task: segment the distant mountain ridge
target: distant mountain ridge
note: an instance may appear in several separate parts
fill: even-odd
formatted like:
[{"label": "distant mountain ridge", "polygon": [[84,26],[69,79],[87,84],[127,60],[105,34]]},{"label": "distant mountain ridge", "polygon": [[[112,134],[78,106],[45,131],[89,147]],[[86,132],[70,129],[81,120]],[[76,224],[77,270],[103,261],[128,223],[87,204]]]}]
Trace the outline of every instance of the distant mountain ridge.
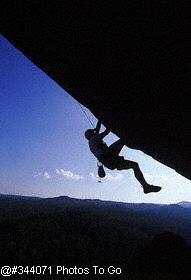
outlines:
[{"label": "distant mountain ridge", "polygon": [[29,201],[41,201],[45,202],[55,203],[58,205],[72,206],[76,205],[77,206],[98,206],[102,207],[105,206],[122,207],[127,208],[138,211],[142,211],[154,209],[166,205],[164,204],[144,203],[130,203],[126,202],[110,201],[106,201],[99,199],[85,199],[73,198],[66,196],[52,197],[44,198],[28,196],[13,195],[5,194],[0,194],[0,201],[3,200],[11,200],[24,201],[22,200]]},{"label": "distant mountain ridge", "polygon": [[14,195],[10,194],[1,194],[0,192],[0,200],[10,199],[13,200],[40,200],[43,199],[39,197],[29,196]]},{"label": "distant mountain ridge", "polygon": [[183,202],[180,202],[177,204],[185,208],[191,208],[191,202],[185,201],[181,201]]},{"label": "distant mountain ridge", "polygon": [[165,204],[145,203],[132,203],[124,202],[112,201],[108,201],[97,199],[84,199],[74,198],[67,196],[63,196],[43,198],[39,197],[27,196],[16,195],[6,194],[0,194],[0,200],[6,200],[4,199],[13,200],[33,200],[49,201],[57,203],[63,203],[69,205],[86,205],[107,206],[113,206],[118,207],[116,206],[125,207],[138,211],[143,211],[156,209],[161,210],[161,207],[164,207],[164,209],[168,209],[169,207],[173,208],[178,207],[187,208],[191,208],[191,202],[187,201],[182,201],[176,204]]}]

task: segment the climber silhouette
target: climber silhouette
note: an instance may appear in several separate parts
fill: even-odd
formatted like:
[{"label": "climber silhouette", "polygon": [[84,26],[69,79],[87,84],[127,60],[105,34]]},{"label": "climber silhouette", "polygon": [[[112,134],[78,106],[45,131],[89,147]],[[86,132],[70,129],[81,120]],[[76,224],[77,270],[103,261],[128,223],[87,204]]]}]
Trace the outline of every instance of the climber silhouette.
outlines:
[{"label": "climber silhouette", "polygon": [[144,193],[146,194],[152,192],[157,192],[161,190],[161,187],[148,184],[145,179],[142,172],[141,171],[137,162],[132,161],[124,159],[124,157],[123,156],[119,156],[119,154],[121,150],[125,144],[122,139],[120,139],[108,147],[106,143],[102,139],[111,132],[107,129],[101,133],[100,134],[101,122],[99,119],[98,121],[95,129],[90,129],[86,130],[85,135],[85,136],[89,143],[89,146],[90,150],[98,160],[100,162],[106,167],[111,170],[118,169],[116,170],[133,169],[136,178],[140,183],[143,188]]}]

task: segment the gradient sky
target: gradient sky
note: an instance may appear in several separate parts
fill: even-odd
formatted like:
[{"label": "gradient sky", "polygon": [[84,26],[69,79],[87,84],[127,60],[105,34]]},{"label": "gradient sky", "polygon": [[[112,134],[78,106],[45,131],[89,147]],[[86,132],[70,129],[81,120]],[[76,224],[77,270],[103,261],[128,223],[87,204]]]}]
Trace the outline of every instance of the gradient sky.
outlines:
[{"label": "gradient sky", "polygon": [[[77,198],[86,198],[133,202],[175,203],[184,200],[191,201],[191,182],[174,171],[141,152],[124,147],[121,154],[130,159],[138,162],[149,183],[163,186],[162,192],[144,195],[138,181],[134,178],[132,170],[124,171],[107,171],[107,178],[103,179],[101,184],[97,182],[96,174],[97,170],[97,161],[90,152],[86,140],[83,135],[84,131],[90,126],[78,103],[59,86],[9,43],[4,37],[0,36],[0,153],[0,193],[50,197],[64,195]],[[110,144],[119,138],[112,133],[104,139]],[[96,120],[89,110],[84,107],[91,121],[96,124]]]}]

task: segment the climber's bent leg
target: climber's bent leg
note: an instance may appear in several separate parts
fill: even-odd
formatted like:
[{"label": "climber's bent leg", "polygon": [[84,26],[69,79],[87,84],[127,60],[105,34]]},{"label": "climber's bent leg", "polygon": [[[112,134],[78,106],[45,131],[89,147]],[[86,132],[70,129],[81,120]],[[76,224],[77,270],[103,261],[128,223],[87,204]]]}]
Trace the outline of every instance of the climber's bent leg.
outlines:
[{"label": "climber's bent leg", "polygon": [[143,188],[144,192],[144,193],[157,192],[161,190],[161,187],[157,186],[149,185],[146,181],[141,170],[140,169],[138,163],[133,161],[127,160],[123,159],[125,160],[121,160],[117,165],[117,169],[119,170],[128,169],[133,169],[136,178],[140,183]]},{"label": "climber's bent leg", "polygon": [[117,167],[118,170],[129,169],[133,169],[136,179],[139,181],[143,188],[147,185],[147,183],[143,175],[143,174],[140,169],[138,163],[133,161],[127,160],[124,159]]}]

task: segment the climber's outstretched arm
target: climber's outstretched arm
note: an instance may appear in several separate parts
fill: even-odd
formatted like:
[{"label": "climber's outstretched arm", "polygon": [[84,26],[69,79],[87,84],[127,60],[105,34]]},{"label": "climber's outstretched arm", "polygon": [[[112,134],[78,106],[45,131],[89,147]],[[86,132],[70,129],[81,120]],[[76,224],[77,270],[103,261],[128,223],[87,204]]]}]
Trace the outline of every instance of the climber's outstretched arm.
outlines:
[{"label": "climber's outstretched arm", "polygon": [[96,126],[97,127],[93,130],[96,131],[96,134],[97,132],[101,138],[103,138],[111,132],[109,131],[111,130],[107,129],[101,133],[99,134],[99,133],[101,126],[101,122],[99,119]]},{"label": "climber's outstretched arm", "polygon": [[102,121],[98,120],[96,127],[94,130],[98,133],[99,133],[101,126],[101,122]]},{"label": "climber's outstretched arm", "polygon": [[110,133],[110,130],[106,128],[106,130],[98,135],[102,138],[103,138]]}]

